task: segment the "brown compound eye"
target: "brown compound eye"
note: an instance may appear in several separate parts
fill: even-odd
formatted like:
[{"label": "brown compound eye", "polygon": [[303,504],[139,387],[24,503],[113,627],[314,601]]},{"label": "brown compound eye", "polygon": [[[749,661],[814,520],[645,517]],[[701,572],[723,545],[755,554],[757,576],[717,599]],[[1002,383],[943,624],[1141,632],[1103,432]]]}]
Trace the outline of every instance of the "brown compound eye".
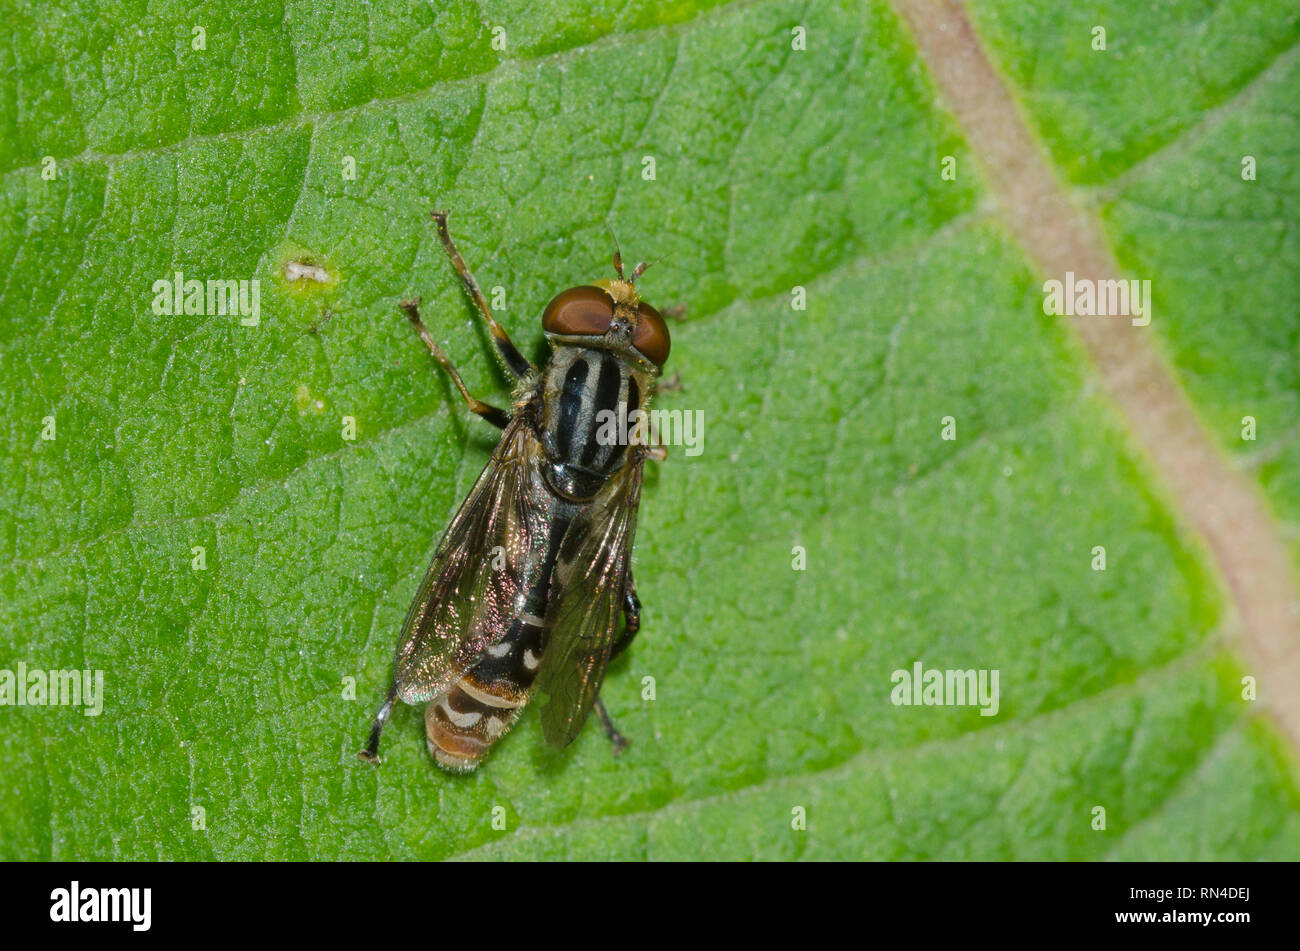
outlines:
[{"label": "brown compound eye", "polygon": [[555,296],[547,306],[543,315],[543,327],[546,332],[562,335],[604,335],[609,328],[614,314],[614,301],[603,289],[593,286],[581,286],[568,289]]},{"label": "brown compound eye", "polygon": [[666,361],[670,350],[670,335],[666,324],[660,312],[648,304],[642,302],[639,306],[639,317],[632,341],[637,350],[658,367],[662,367]]}]

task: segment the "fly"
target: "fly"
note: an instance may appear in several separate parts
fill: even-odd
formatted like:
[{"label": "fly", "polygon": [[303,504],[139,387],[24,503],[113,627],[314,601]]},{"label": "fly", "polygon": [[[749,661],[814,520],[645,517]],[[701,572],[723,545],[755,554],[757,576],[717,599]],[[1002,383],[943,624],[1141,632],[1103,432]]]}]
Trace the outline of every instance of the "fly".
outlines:
[{"label": "fly", "polygon": [[540,371],[522,355],[493,316],[481,290],[450,237],[445,212],[433,212],[439,236],[462,283],[486,321],[498,355],[519,386],[510,412],[475,399],[420,319],[418,298],[399,304],[421,338],[451,378],[472,412],[503,430],[499,444],[442,539],[405,620],[396,653],[391,687],[376,715],[361,757],[377,763],[380,737],[395,701],[424,705],[428,750],[439,765],[456,772],[471,772],[515,722],[534,692],[545,696],[539,713],[548,742],[563,748],[576,737],[594,706],[617,753],[626,745],[598,697],[608,663],[629,646],[640,626],[640,609],[630,564],[645,459],[664,459],[664,450],[635,439],[608,439],[607,419],[627,420],[635,410],[646,411],[671,346],[663,315],[641,300],[634,284],[648,266],[641,263],[625,278],[620,254],[613,255],[616,278],[564,290],[550,301],[541,319],[552,357]]}]

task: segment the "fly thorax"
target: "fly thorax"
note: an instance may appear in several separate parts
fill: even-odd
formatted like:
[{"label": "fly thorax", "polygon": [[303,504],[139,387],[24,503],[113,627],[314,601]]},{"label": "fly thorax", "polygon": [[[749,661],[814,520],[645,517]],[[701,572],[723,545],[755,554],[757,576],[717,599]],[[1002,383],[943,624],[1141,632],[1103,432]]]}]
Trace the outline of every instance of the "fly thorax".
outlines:
[{"label": "fly thorax", "polygon": [[642,414],[648,388],[647,376],[607,350],[565,346],[557,348],[547,371],[544,390],[543,419],[541,438],[548,460],[547,480],[558,493],[573,499],[589,499],[598,492],[607,477],[622,468],[629,445],[643,439],[648,428]]}]

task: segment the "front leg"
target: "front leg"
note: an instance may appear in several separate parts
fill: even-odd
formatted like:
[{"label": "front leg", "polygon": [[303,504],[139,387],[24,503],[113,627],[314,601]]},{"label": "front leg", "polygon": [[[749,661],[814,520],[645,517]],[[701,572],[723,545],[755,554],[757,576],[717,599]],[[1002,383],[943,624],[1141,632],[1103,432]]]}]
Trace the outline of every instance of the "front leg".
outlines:
[{"label": "front leg", "polygon": [[484,318],[488,326],[490,335],[502,361],[514,376],[521,379],[529,377],[536,372],[536,368],[517,349],[504,329],[492,314],[487,301],[480,287],[451,238],[447,224],[447,213],[443,211],[432,211],[431,216],[437,227],[440,239],[465,289]]}]

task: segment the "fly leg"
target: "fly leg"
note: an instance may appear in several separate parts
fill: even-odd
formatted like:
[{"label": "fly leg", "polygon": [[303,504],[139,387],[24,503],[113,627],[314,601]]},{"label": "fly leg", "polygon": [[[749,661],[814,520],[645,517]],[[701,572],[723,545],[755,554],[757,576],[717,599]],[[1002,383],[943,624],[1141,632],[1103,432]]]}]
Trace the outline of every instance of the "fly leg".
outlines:
[{"label": "fly leg", "polygon": [[629,582],[625,593],[623,606],[625,621],[624,629],[614,643],[611,652],[611,661],[619,656],[630,644],[640,629],[640,616],[641,604],[635,592],[635,585],[629,572]]},{"label": "fly leg", "polygon": [[618,731],[602,701],[598,697],[595,701],[595,707],[601,721],[602,727],[613,747],[612,751],[614,756],[618,756],[631,742]]},{"label": "fly leg", "polygon": [[517,349],[502,326],[496,321],[478,284],[452,240],[447,227],[447,213],[443,211],[432,211],[431,216],[437,226],[441,241],[466,290],[485,319],[495,346],[503,362],[515,377],[522,378],[535,373],[536,369]]},{"label": "fly leg", "polygon": [[[634,584],[629,575],[629,584],[624,597],[624,608],[625,624],[624,629],[612,647],[610,658],[612,660],[621,654],[630,644],[639,630],[641,605],[635,591]],[[595,704],[603,729],[613,746],[613,752],[616,757],[631,743],[616,727],[602,701],[597,697]]]},{"label": "fly leg", "polygon": [[470,410],[499,428],[504,429],[510,421],[510,414],[499,408],[478,400],[470,394],[457,370],[434,340],[427,328],[422,322],[418,309],[420,303],[419,298],[400,302],[399,307],[406,315],[427,347],[449,375],[465,400]]},{"label": "fly leg", "polygon": [[395,681],[390,687],[385,699],[375,716],[366,747],[359,751],[358,756],[365,760],[376,764],[380,762],[378,752],[381,734],[389,717],[396,698],[397,686]]}]

